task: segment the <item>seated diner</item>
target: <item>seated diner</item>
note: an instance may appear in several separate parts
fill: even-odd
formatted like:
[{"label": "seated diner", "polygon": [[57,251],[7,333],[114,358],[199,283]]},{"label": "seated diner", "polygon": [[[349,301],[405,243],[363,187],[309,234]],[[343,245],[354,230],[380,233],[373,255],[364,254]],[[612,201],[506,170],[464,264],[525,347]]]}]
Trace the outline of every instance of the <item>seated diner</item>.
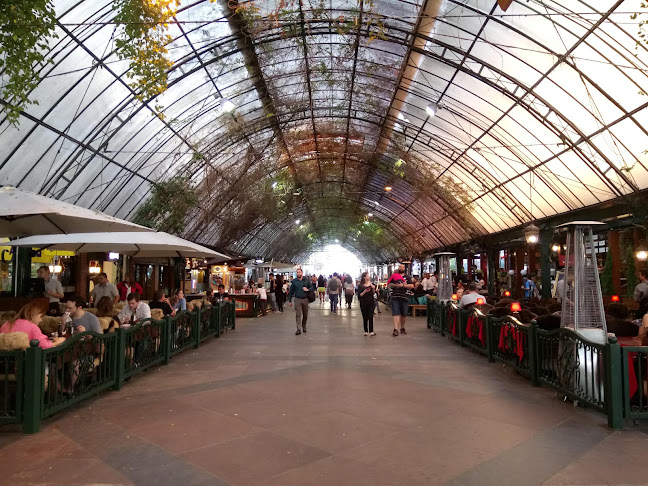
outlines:
[{"label": "seated diner", "polygon": [[66,313],[60,318],[63,326],[68,327],[75,332],[80,332],[91,331],[99,334],[103,333],[97,316],[84,310],[84,307],[86,303],[84,298],[80,296],[74,296],[66,301]]},{"label": "seated diner", "polygon": [[149,307],[151,310],[156,309],[161,309],[164,316],[175,316],[176,312],[171,306],[166,298],[162,290],[156,290],[153,295],[153,300],[149,303]]},{"label": "seated diner", "polygon": [[66,338],[60,337],[56,337],[51,342],[38,326],[42,318],[45,313],[45,309],[41,308],[39,302],[30,302],[21,308],[14,318],[7,321],[0,326],[0,333],[8,333],[21,332],[27,334],[29,341],[36,339],[39,343],[39,348],[46,349],[64,342]]},{"label": "seated diner", "polygon": [[151,318],[151,311],[149,305],[140,301],[140,295],[136,293],[130,293],[127,297],[127,305],[124,306],[118,317],[121,324],[132,325],[143,319]]}]

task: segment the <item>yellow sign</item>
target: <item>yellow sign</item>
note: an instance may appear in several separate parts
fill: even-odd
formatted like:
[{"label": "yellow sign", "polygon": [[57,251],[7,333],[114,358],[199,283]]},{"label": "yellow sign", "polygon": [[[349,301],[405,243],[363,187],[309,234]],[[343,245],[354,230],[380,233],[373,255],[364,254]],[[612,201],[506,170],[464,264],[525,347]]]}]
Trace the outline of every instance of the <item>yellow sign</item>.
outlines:
[{"label": "yellow sign", "polygon": [[[75,253],[71,251],[60,251],[42,250],[39,252],[39,256],[32,256],[32,263],[39,263],[48,264],[55,260],[57,256],[60,257],[65,256],[69,257],[75,255]],[[8,263],[12,261],[13,253],[13,247],[4,246],[0,246],[0,260]]]}]

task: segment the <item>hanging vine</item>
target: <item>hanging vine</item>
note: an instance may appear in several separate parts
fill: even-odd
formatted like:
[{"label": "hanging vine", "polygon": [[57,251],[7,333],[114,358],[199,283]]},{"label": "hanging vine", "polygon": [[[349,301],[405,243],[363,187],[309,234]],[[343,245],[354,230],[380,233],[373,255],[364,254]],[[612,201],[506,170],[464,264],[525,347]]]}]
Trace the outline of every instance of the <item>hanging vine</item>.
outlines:
[{"label": "hanging vine", "polygon": [[151,197],[139,207],[134,219],[135,223],[161,231],[179,234],[185,229],[185,219],[189,211],[198,205],[198,197],[188,177],[180,176],[175,176],[170,179],[154,184],[151,190]]},{"label": "hanging vine", "polygon": [[59,37],[55,34],[56,17],[53,5],[53,0],[30,0],[17,2],[0,1],[0,71],[6,80],[0,87],[0,97],[3,101],[3,108],[7,121],[14,126],[18,126],[20,113],[30,104],[38,104],[37,100],[29,97],[31,91],[35,89],[40,81],[39,71],[44,65],[53,61],[46,58],[45,54],[48,47],[47,39]]},{"label": "hanging vine", "polygon": [[[121,26],[115,41],[118,57],[123,60],[130,60],[130,69],[126,76],[134,81],[129,85],[134,89],[137,100],[145,102],[158,96],[167,90],[168,76],[168,71],[174,63],[167,57],[168,52],[166,45],[170,43],[172,38],[168,33],[168,22],[173,18],[181,0],[114,0],[113,7],[117,12],[115,22]],[[160,118],[164,118],[162,105],[156,104],[154,108]]]}]

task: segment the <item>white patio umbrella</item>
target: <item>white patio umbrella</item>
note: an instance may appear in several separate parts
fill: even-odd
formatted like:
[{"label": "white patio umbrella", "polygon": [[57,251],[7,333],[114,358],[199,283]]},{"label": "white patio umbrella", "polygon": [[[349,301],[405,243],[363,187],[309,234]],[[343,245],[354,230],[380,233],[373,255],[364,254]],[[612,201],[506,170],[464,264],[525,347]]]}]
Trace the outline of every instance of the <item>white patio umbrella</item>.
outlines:
[{"label": "white patio umbrella", "polygon": [[113,232],[109,233],[86,233],[41,235],[22,238],[5,243],[11,246],[56,250],[62,250],[73,251],[77,253],[114,252],[130,255],[136,257],[171,257],[194,258],[216,257],[229,258],[228,256],[184,239],[162,232]]},{"label": "white patio umbrella", "polygon": [[127,231],[132,232],[153,232],[154,230],[92,210],[84,208],[9,186],[0,187],[0,237],[17,237],[44,234],[71,233]]}]

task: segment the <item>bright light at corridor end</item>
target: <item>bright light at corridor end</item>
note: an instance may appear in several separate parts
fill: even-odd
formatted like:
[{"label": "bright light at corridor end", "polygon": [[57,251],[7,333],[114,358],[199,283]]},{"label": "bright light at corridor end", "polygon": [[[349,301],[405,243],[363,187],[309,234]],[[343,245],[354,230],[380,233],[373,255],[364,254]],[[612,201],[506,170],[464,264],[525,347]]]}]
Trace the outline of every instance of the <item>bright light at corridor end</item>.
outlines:
[{"label": "bright light at corridor end", "polygon": [[361,274],[363,267],[362,263],[358,257],[352,252],[340,245],[334,244],[329,244],[314,250],[307,258],[305,262],[302,266],[306,275],[323,275],[327,277],[335,272],[340,273],[347,273],[351,275],[355,281]]}]

